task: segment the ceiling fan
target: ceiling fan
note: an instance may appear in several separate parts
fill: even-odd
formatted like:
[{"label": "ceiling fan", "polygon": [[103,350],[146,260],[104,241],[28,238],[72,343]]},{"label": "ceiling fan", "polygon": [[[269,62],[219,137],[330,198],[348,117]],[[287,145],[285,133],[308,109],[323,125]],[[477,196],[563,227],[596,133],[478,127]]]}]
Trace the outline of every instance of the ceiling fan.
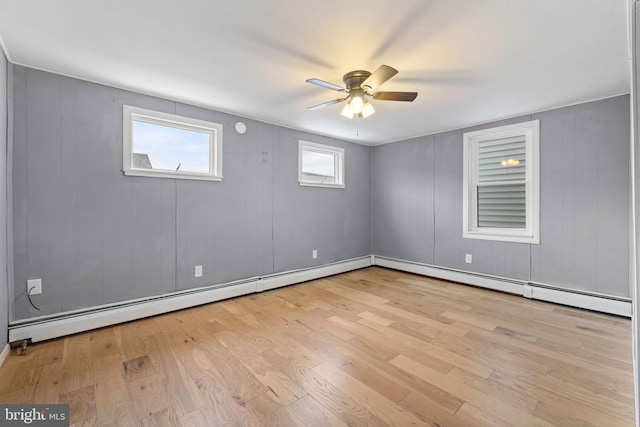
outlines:
[{"label": "ceiling fan", "polygon": [[357,70],[346,73],[343,77],[345,87],[337,85],[318,79],[314,78],[306,80],[306,82],[319,86],[341,92],[346,92],[348,96],[319,104],[308,108],[308,110],[318,110],[343,101],[348,101],[341,113],[344,117],[351,118],[354,116],[366,118],[375,112],[374,108],[368,99],[372,99],[386,101],[403,101],[410,102],[414,101],[418,94],[417,92],[398,92],[376,91],[377,88],[399,72],[395,69],[386,65],[382,65],[372,73],[364,70]]}]

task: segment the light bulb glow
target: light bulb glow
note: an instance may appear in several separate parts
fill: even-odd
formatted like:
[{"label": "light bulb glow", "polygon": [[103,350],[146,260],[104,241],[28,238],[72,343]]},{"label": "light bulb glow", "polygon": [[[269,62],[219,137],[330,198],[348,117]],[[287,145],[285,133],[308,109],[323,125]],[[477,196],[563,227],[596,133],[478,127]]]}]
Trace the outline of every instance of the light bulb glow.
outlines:
[{"label": "light bulb glow", "polygon": [[366,101],[363,106],[362,111],[362,117],[365,118],[375,113],[375,110],[370,102]]},{"label": "light bulb glow", "polygon": [[364,103],[363,98],[360,96],[353,96],[350,102],[351,110],[352,110],[354,114],[360,114],[362,111]]},{"label": "light bulb glow", "polygon": [[510,159],[506,160],[502,160],[500,164],[503,166],[515,166],[519,165],[520,161],[517,159]]},{"label": "light bulb glow", "polygon": [[350,119],[353,117],[354,113],[351,108],[349,104],[345,104],[341,112],[341,115],[345,117]]}]

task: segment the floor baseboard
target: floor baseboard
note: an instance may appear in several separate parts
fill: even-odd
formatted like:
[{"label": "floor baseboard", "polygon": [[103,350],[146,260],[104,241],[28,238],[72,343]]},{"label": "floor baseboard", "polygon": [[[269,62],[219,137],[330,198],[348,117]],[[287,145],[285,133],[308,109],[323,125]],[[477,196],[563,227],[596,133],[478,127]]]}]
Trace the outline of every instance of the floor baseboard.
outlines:
[{"label": "floor baseboard", "polygon": [[78,312],[59,313],[55,316],[22,320],[9,325],[9,343],[27,339],[36,342],[68,335],[187,308],[230,298],[267,290],[367,267],[371,265],[371,256],[348,260],[325,265],[250,279],[244,282],[224,284],[185,291],[151,298],[132,301],[125,301],[113,306],[96,307]]},{"label": "floor baseboard", "polygon": [[467,272],[390,258],[375,256],[374,264],[379,266],[447,280],[515,294],[528,298],[591,310],[626,317],[631,317],[632,306],[631,301],[627,299],[590,294],[574,290],[564,290],[556,287],[504,278]]},{"label": "floor baseboard", "polygon": [[10,353],[10,345],[7,343],[2,351],[1,353],[0,351],[0,368],[4,363],[5,361],[8,357]]}]

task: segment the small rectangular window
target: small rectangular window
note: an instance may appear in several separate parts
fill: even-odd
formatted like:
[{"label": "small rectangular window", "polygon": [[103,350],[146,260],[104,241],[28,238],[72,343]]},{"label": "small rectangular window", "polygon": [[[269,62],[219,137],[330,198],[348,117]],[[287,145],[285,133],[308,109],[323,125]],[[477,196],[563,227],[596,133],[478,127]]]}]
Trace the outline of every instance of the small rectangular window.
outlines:
[{"label": "small rectangular window", "polygon": [[299,184],[303,186],[309,186],[332,187],[344,188],[344,149],[336,147],[329,146],[303,141],[299,141]]},{"label": "small rectangular window", "polygon": [[539,120],[471,132],[464,134],[464,207],[463,214],[464,238],[470,238],[539,244]]},{"label": "small rectangular window", "polygon": [[222,125],[210,122],[128,106],[124,106],[123,111],[123,171],[127,175],[155,177],[220,181],[222,177]]}]

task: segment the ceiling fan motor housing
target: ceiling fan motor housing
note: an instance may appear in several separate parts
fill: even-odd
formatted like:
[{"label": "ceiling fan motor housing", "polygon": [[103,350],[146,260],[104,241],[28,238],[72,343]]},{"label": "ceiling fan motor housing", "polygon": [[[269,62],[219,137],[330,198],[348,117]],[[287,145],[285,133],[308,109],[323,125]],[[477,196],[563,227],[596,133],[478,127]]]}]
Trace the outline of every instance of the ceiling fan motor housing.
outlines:
[{"label": "ceiling fan motor housing", "polygon": [[354,89],[360,89],[361,85],[371,74],[371,72],[364,70],[356,70],[347,73],[342,77],[348,92]]}]

